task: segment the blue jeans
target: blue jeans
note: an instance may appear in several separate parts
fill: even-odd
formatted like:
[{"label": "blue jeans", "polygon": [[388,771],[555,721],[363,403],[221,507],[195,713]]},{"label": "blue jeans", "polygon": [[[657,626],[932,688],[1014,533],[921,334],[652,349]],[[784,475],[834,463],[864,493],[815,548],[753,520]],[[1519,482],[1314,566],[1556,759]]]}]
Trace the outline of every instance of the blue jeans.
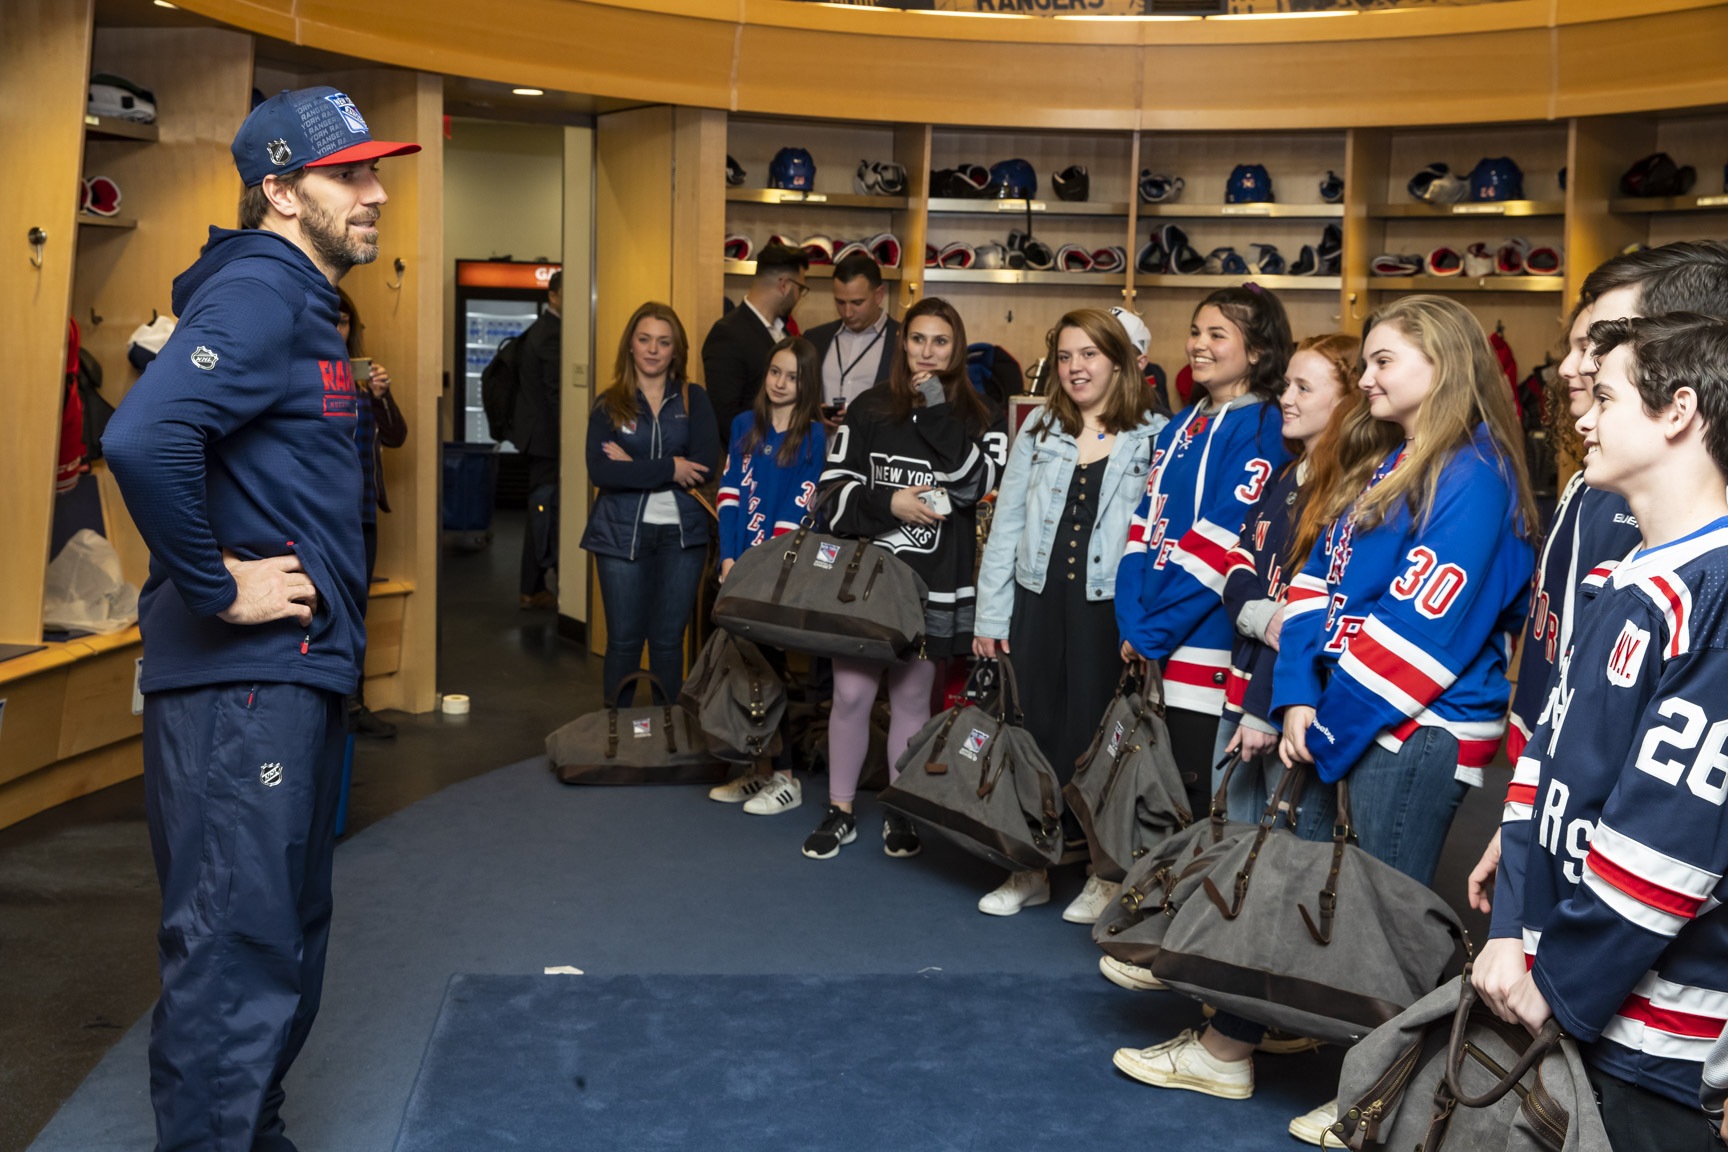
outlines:
[{"label": "blue jeans", "polygon": [[[1458,750],[1456,738],[1437,726],[1419,728],[1396,754],[1374,744],[1347,773],[1352,816],[1361,849],[1426,885],[1431,882],[1452,821],[1468,786],[1455,778]],[[1297,812],[1295,833],[1307,841],[1330,841],[1336,816],[1336,784],[1325,784],[1309,773]],[[1225,1036],[1248,1043],[1258,1043],[1265,1031],[1261,1025],[1221,1012],[1212,1019],[1212,1026]]]},{"label": "blue jeans", "polygon": [[[1226,796],[1226,814],[1229,819],[1247,823],[1260,821],[1271,795],[1284,772],[1284,767],[1275,749],[1239,763],[1230,778],[1230,786]],[[1239,726],[1233,714],[1227,712],[1221,717],[1214,752],[1212,787],[1215,793],[1222,781],[1225,750]]]},{"label": "blue jeans", "polygon": [[[672,700],[677,698],[683,679],[682,641],[703,576],[707,545],[683,548],[679,525],[640,525],[638,554],[635,560],[599,555],[595,557],[608,634],[603,667],[603,692],[609,701],[625,678],[639,668],[643,644],[647,643],[649,669]],[[633,700],[620,700],[620,706],[628,706]]]}]

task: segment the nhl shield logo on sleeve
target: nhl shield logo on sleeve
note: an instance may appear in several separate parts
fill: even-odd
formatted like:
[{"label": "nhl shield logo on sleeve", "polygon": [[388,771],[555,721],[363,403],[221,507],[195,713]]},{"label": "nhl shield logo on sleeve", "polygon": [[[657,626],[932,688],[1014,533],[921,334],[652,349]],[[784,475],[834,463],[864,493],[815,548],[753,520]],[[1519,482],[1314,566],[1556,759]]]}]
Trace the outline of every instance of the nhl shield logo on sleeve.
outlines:
[{"label": "nhl shield logo on sleeve", "polygon": [[217,353],[205,346],[199,345],[190,355],[191,362],[197,367],[206,371],[212,370],[220,360]]},{"label": "nhl shield logo on sleeve", "polygon": [[960,750],[960,754],[972,760],[977,760],[979,755],[989,738],[988,734],[978,729],[972,729]]},{"label": "nhl shield logo on sleeve", "polygon": [[652,722],[650,718],[641,718],[632,721],[634,738],[647,738],[651,736],[651,730]]},{"label": "nhl shield logo on sleeve", "polygon": [[1642,665],[1650,637],[1649,631],[1637,628],[1633,622],[1626,621],[1611,653],[1606,670],[1608,682],[1617,686],[1629,687],[1637,681],[1642,669]]},{"label": "nhl shield logo on sleeve", "polygon": [[831,569],[836,562],[841,550],[840,545],[833,543],[824,542],[819,544],[817,556],[814,561],[814,566],[819,569]]},{"label": "nhl shield logo on sleeve", "polygon": [[278,167],[285,165],[292,159],[293,153],[285,139],[279,138],[267,142],[266,147],[267,154],[272,164]]}]

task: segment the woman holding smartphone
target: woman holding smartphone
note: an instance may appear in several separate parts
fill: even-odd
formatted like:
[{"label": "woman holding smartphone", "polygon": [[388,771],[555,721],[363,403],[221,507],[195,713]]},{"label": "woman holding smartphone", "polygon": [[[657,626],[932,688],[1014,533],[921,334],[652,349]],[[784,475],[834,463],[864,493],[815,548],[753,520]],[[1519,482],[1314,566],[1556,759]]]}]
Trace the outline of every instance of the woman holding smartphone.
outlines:
[{"label": "woman holding smartphone", "polygon": [[[1116,689],[1121,666],[1113,600],[1117,562],[1126,543],[1130,518],[1147,485],[1153,439],[1169,420],[1152,412],[1152,398],[1137,367],[1137,353],[1121,324],[1107,311],[1087,309],[1065,314],[1049,337],[1048,350],[1060,387],[1015,440],[1002,481],[979,576],[979,599],[973,651],[980,659],[1010,653],[1028,699],[1037,702],[1024,721],[1065,786]],[[979,911],[1002,917],[1050,900],[1047,870],[1012,871],[1002,885],[979,900]],[[1093,923],[1120,887],[1093,875],[1062,916],[1070,922]],[[1064,812],[1065,837],[1073,842],[1083,835],[1074,817]]]},{"label": "woman holding smartphone", "polygon": [[[975,609],[976,505],[994,486],[1007,452],[1006,420],[971,387],[966,368],[966,335],[962,319],[948,302],[931,296],[908,309],[890,378],[852,401],[830,442],[827,470],[822,474],[822,508],[835,533],[869,539],[893,552],[923,579],[928,590],[924,650],[893,665],[835,658],[833,706],[829,728],[829,804],[822,821],[802,846],[805,856],[826,860],[856,838],[855,790],[868,748],[870,710],[886,673],[892,711],[886,756],[894,764],[915,732],[929,719],[937,662],[970,652]],[[883,827],[884,852],[895,857],[915,856],[922,847],[909,819],[888,812]]]}]

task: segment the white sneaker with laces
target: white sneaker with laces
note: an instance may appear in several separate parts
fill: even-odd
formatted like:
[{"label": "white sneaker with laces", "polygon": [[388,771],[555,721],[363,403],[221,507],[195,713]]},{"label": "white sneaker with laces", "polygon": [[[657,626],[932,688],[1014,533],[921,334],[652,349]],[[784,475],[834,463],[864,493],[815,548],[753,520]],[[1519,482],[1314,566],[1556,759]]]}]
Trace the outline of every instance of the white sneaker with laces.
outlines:
[{"label": "white sneaker with laces", "polygon": [[1330,1101],[1291,1121],[1287,1129],[1293,1137],[1308,1144],[1324,1148],[1344,1149],[1346,1145],[1331,1129],[1338,1119],[1339,1100],[1335,1098]]},{"label": "white sneaker with laces", "polygon": [[1109,905],[1118,898],[1122,887],[1119,883],[1106,880],[1096,875],[1088,877],[1082,892],[1067,907],[1061,916],[1064,921],[1081,924],[1094,924]]},{"label": "white sneaker with laces", "polygon": [[999,887],[981,898],[978,903],[979,912],[996,916],[1010,916],[1016,914],[1024,907],[1048,903],[1050,892],[1047,870],[1013,871]]},{"label": "white sneaker with laces", "polygon": [[1104,977],[1120,987],[1133,991],[1163,990],[1167,987],[1151,973],[1151,969],[1131,964],[1111,956],[1100,956],[1099,967]]},{"label": "white sneaker with laces", "polygon": [[1146,1049],[1118,1049],[1112,1059],[1116,1067],[1137,1081],[1159,1087],[1183,1089],[1228,1099],[1245,1099],[1253,1095],[1253,1060],[1221,1061],[1206,1050],[1196,1030],[1188,1029],[1172,1040]]},{"label": "white sneaker with laces", "polygon": [[772,773],[760,773],[753,770],[709,790],[708,796],[712,800],[724,803],[745,803],[769,784],[773,778]]},{"label": "white sneaker with laces", "polygon": [[791,773],[775,772],[767,781],[765,786],[744,803],[744,812],[754,815],[775,815],[797,808],[802,803],[801,784]]}]

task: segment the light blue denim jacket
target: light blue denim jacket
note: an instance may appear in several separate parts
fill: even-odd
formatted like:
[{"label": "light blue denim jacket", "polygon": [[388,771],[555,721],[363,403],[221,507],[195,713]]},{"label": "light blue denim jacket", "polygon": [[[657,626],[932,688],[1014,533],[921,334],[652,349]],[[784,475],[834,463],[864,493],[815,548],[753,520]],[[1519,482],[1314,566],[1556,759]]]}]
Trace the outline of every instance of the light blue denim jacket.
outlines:
[{"label": "light blue denim jacket", "polygon": [[[1076,439],[1055,427],[1039,435],[1029,431],[1041,415],[1035,414],[1027,418],[1026,430],[1016,437],[1000,487],[979,574],[974,635],[996,639],[1008,638],[1016,584],[1034,592],[1042,591],[1079,453]],[[1165,416],[1149,414],[1140,425],[1116,436],[1100,488],[1102,495],[1094,523],[1086,571],[1087,600],[1111,600],[1114,595],[1116,570],[1126,545],[1131,518],[1146,489],[1154,437],[1169,422]]]}]

